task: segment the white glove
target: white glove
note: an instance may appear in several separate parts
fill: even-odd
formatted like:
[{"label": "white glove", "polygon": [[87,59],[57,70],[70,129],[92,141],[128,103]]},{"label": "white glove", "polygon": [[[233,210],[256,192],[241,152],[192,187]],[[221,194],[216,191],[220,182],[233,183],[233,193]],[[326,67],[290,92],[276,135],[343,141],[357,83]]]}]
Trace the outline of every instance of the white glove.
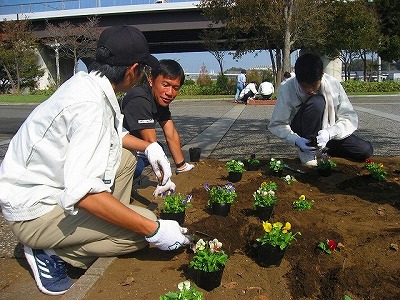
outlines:
[{"label": "white glove", "polygon": [[[159,180],[162,179],[161,185],[165,185],[172,175],[170,164],[162,148],[157,142],[152,142],[145,150],[145,154],[156,176]],[[160,168],[161,166],[162,172],[161,174]]]},{"label": "white glove", "polygon": [[328,131],[324,129],[319,131],[318,130],[317,143],[318,147],[322,149],[325,148],[326,145],[330,139],[330,135]]},{"label": "white glove", "polygon": [[176,187],[176,186],[169,178],[165,185],[157,185],[157,186],[154,192],[153,191],[153,196],[156,197],[160,195],[161,193],[161,195],[165,192],[169,190],[171,190],[175,191]]},{"label": "white glove", "polygon": [[307,144],[311,142],[310,140],[305,138],[300,137],[298,138],[297,138],[295,142],[296,146],[297,146],[304,152],[308,152],[316,150],[315,147],[310,146]]},{"label": "white glove", "polygon": [[175,250],[181,247],[190,243],[189,239],[184,235],[188,230],[185,228],[180,226],[177,221],[171,220],[158,220],[158,229],[150,236],[146,236],[145,238],[149,243],[153,243],[156,247],[162,250]]}]

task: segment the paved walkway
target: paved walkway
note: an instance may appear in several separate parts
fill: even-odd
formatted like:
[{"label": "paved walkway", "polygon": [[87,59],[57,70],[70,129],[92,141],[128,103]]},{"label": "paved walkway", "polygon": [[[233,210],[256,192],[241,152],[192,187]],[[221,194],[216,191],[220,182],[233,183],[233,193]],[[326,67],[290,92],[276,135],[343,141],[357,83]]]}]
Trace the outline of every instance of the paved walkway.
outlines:
[{"label": "paved walkway", "polygon": [[[209,157],[222,159],[245,158],[256,152],[258,157],[291,157],[295,155],[295,150],[269,133],[266,126],[271,116],[274,106],[268,105],[259,105],[255,106],[239,104],[235,104],[230,100],[200,100],[174,101],[170,108],[177,128],[180,133],[185,157],[189,160],[188,148],[193,147],[202,147],[202,159]],[[357,135],[371,141],[375,149],[374,156],[400,156],[400,150],[400,95],[392,96],[351,97],[351,101],[359,115],[360,123]],[[112,258],[103,258],[98,260],[91,267],[61,299],[82,299],[91,287],[107,268],[112,267]],[[21,257],[23,253],[19,249],[16,241],[5,222],[0,215],[0,257]],[[29,295],[30,300],[43,299],[41,292],[33,293],[35,287],[33,279],[23,287],[3,289],[0,293],[0,299],[18,299],[17,295]],[[0,135],[0,163],[3,158],[7,148],[10,137]],[[157,128],[160,141],[165,142],[161,129]]]}]

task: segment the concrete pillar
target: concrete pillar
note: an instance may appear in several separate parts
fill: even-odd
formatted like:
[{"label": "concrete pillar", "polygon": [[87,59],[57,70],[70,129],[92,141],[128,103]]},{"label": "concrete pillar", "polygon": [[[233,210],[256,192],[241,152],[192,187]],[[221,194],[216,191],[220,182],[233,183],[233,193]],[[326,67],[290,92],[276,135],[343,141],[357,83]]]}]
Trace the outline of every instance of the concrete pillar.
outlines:
[{"label": "concrete pillar", "polygon": [[332,60],[325,56],[323,56],[322,59],[324,66],[324,72],[336,78],[337,80],[342,81],[342,63],[340,59],[338,58]]},{"label": "concrete pillar", "polygon": [[56,85],[57,81],[57,76],[59,76],[61,84],[68,79],[73,76],[73,59],[59,58],[59,65],[57,69],[56,54],[54,49],[43,45],[40,45],[37,52],[38,56],[38,61],[40,66],[45,72],[43,76],[39,80],[38,89],[47,89],[48,87]]}]

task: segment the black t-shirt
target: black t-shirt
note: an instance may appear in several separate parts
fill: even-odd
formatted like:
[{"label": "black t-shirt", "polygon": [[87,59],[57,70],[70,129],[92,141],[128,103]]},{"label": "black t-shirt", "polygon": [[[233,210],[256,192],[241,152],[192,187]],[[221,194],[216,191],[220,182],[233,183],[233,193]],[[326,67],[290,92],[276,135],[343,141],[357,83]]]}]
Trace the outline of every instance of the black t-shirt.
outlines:
[{"label": "black t-shirt", "polygon": [[133,135],[139,138],[141,138],[139,131],[143,129],[155,128],[157,122],[163,122],[171,119],[171,113],[168,107],[164,107],[157,104],[155,100],[150,85],[145,85],[143,86],[137,86],[132,88],[123,98],[121,104],[121,110],[124,115],[123,126]]}]

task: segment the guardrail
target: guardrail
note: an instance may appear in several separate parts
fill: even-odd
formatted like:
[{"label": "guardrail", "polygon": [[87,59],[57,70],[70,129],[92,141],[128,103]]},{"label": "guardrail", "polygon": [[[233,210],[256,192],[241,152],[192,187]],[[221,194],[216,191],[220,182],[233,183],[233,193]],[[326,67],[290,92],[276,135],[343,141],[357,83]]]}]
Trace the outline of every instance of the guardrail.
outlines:
[{"label": "guardrail", "polygon": [[0,15],[17,14],[21,14],[37,12],[56,11],[66,10],[73,9],[94,8],[116,6],[132,5],[155,4],[160,5],[164,5],[168,3],[187,2],[193,2],[188,0],[61,0],[55,1],[45,0],[41,1],[41,0],[34,1],[25,0],[26,3],[12,4],[0,5]]}]

